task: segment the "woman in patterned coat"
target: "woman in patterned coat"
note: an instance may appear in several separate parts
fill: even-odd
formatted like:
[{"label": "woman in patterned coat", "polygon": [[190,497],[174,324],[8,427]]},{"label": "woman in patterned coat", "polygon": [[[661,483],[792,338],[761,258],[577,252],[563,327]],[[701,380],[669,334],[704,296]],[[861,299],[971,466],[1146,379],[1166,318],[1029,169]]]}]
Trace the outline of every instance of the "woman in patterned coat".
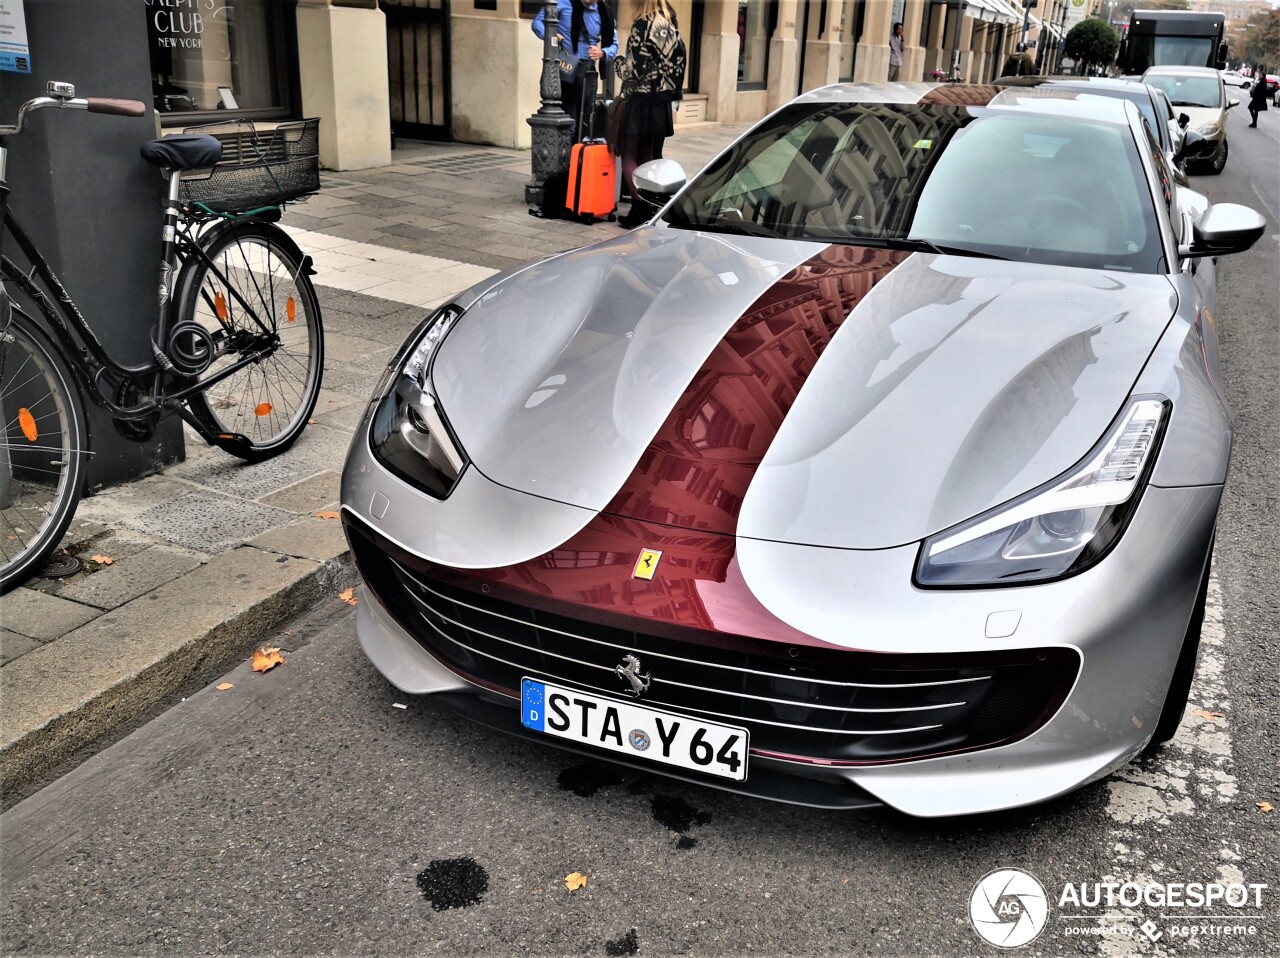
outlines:
[{"label": "woman in patterned coat", "polygon": [[685,44],[678,31],[675,12],[666,0],[643,0],[639,16],[632,25],[628,41],[622,89],[626,102],[626,114],[619,133],[623,178],[632,200],[632,210],[617,222],[626,229],[648,221],[653,211],[637,195],[633,178],[635,167],[661,155],[662,142],[674,132],[672,115],[673,103],[682,99],[687,56]]}]

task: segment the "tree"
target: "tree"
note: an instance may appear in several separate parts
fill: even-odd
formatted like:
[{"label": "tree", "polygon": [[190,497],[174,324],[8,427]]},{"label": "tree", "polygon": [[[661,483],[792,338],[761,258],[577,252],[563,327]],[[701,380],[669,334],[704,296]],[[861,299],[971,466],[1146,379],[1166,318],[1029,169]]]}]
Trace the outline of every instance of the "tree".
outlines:
[{"label": "tree", "polygon": [[1280,10],[1273,10],[1266,13],[1256,14],[1250,18],[1244,30],[1232,47],[1232,57],[1254,65],[1265,64],[1270,72],[1275,72],[1280,65]]},{"label": "tree", "polygon": [[1079,23],[1070,30],[1065,39],[1064,53],[1068,57],[1087,66],[1109,67],[1114,61],[1120,40],[1118,33],[1106,22],[1096,19],[1088,19]]}]

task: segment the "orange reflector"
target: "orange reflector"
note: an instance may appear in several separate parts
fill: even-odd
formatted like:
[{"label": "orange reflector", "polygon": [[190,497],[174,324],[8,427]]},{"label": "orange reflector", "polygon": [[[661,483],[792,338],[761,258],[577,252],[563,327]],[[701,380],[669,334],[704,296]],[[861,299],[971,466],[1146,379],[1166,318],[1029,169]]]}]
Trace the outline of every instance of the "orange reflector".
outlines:
[{"label": "orange reflector", "polygon": [[264,402],[258,405],[255,409],[255,414],[259,417],[263,417],[269,415],[273,410],[272,404]]},{"label": "orange reflector", "polygon": [[26,407],[21,407],[18,413],[18,420],[23,433],[27,440],[34,443],[38,437],[38,429],[34,418],[30,412]]},{"label": "orange reflector", "polygon": [[216,313],[219,319],[225,321],[228,317],[228,312],[225,299],[222,292],[215,293],[215,307]]},{"label": "orange reflector", "polygon": [[286,314],[288,322],[292,323],[296,321],[296,302],[294,296],[289,296],[286,305]]}]

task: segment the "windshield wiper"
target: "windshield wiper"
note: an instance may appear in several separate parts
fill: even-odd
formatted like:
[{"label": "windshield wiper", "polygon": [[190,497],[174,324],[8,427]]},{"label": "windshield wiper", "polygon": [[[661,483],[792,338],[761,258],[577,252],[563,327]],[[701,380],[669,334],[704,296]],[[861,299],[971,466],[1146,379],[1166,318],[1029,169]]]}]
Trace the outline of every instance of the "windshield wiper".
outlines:
[{"label": "windshield wiper", "polygon": [[708,222],[695,222],[677,215],[667,218],[668,225],[679,228],[738,235],[760,236],[770,238],[782,238],[783,234],[776,229],[747,220],[734,220],[720,219]]},{"label": "windshield wiper", "polygon": [[856,237],[846,239],[842,237],[828,241],[848,245],[930,252],[940,255],[956,255],[997,260],[1008,260],[1008,257],[986,251],[951,245],[940,244],[924,238],[914,238]]}]

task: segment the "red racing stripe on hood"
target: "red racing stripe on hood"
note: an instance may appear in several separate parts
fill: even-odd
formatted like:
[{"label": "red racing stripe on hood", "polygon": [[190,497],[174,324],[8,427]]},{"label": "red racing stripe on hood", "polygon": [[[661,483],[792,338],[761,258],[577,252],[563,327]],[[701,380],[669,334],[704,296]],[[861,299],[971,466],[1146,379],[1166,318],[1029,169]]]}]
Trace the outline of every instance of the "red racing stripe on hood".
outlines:
[{"label": "red racing stripe on hood", "polygon": [[[637,466],[607,508],[561,546],[527,562],[497,569],[471,570],[470,576],[577,607],[582,617],[619,615],[649,622],[635,627],[662,634],[670,628],[699,630],[704,641],[733,644],[737,635],[801,646],[829,645],[784,623],[766,609],[749,589],[738,567],[734,534],[739,507],[759,464],[824,349],[863,296],[911,253],[851,246],[829,246],[788,273],[757,299],[714,349],[647,448]],[[661,552],[651,580],[636,574],[642,550]]]},{"label": "red racing stripe on hood", "polygon": [[760,463],[822,352],[858,302],[910,252],[850,246],[830,246],[789,272],[755,301],[713,350],[642,455],[635,469],[605,509],[604,513],[722,534],[733,534],[742,500]]}]

